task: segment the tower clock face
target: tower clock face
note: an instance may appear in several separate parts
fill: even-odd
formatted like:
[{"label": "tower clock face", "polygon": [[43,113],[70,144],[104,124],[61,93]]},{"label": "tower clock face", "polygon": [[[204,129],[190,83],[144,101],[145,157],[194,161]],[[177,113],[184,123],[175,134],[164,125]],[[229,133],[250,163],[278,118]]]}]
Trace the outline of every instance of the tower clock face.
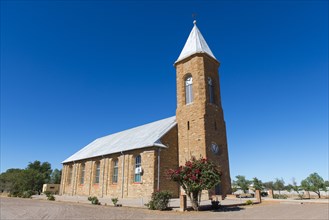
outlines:
[{"label": "tower clock face", "polygon": [[219,148],[217,144],[213,142],[211,145],[211,150],[214,154],[218,154],[219,150]]}]

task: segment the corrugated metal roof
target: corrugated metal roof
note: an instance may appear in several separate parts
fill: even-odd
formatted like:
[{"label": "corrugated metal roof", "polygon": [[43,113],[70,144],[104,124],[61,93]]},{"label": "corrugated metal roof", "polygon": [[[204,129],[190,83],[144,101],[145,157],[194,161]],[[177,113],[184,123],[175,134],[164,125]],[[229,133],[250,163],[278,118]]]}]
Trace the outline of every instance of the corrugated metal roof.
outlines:
[{"label": "corrugated metal roof", "polygon": [[68,158],[61,163],[65,163],[79,160],[89,158],[110,154],[152,146],[167,147],[160,142],[161,137],[177,124],[175,115],[172,117],[168,118],[151,123],[140,126],[120,132],[103,137],[97,139],[86,146],[79,151]]},{"label": "corrugated metal roof", "polygon": [[206,53],[212,57],[216,60],[217,60],[213,54],[209,47],[198,28],[196,25],[196,21],[194,21],[194,26],[190,33],[190,34],[185,44],[183,49],[176,62],[174,63],[176,63],[194,54],[199,53]]}]

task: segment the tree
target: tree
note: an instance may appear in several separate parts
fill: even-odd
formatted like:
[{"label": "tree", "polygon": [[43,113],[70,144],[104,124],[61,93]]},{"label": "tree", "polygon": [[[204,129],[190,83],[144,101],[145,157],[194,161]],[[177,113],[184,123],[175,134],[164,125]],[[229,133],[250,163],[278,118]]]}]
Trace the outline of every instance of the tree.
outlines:
[{"label": "tree", "polygon": [[326,187],[325,182],[321,176],[315,172],[315,173],[310,174],[307,178],[302,181],[301,184],[302,188],[307,191],[312,191],[314,192],[319,196],[317,197],[321,198],[320,192],[321,190],[326,191],[327,191]]},{"label": "tree", "polygon": [[232,182],[234,183],[234,184],[240,187],[241,191],[242,189],[245,194],[246,192],[249,188],[249,186],[251,182],[252,181],[247,180],[245,177],[245,176],[238,175],[237,177],[236,175],[236,179],[238,180]]},{"label": "tree", "polygon": [[211,189],[216,185],[220,183],[220,173],[219,168],[213,163],[209,161],[205,158],[201,158],[197,160],[194,156],[192,159],[186,162],[185,166],[181,166],[177,169],[169,169],[167,172],[171,180],[178,182],[181,187],[182,187],[186,194],[190,199],[192,206],[194,210],[198,210],[199,206],[199,199],[201,195],[202,190],[207,190]]},{"label": "tree", "polygon": [[329,187],[329,181],[325,181],[325,186],[328,187]]},{"label": "tree", "polygon": [[285,187],[287,191],[288,189],[289,193],[290,191],[294,191],[299,195],[297,196],[301,199],[303,199],[303,195],[300,191],[300,186],[298,186],[296,181],[295,178],[292,178],[292,184],[290,184]]},{"label": "tree", "polygon": [[24,176],[24,170],[20,169],[8,169],[8,170],[0,175],[0,188],[1,192],[9,192],[13,195],[15,196],[19,194],[19,192],[23,192],[25,183],[24,185],[24,179],[23,174]]},{"label": "tree", "polygon": [[276,178],[275,182],[273,184],[273,188],[274,190],[278,190],[279,191],[279,195],[281,195],[281,191],[285,189],[285,185],[284,185],[285,183],[283,179],[282,178],[280,179]]},{"label": "tree", "polygon": [[61,176],[62,170],[55,169],[55,171],[54,169],[50,176],[50,183],[56,184],[60,184],[61,180]]},{"label": "tree", "polygon": [[260,190],[260,191],[264,189],[264,187],[262,181],[255,177],[254,177],[252,181],[254,189],[256,190]]},{"label": "tree", "polygon": [[264,187],[269,190],[273,190],[274,189],[274,185],[273,181],[271,181],[263,183]]},{"label": "tree", "polygon": [[49,183],[50,179],[50,174],[51,176],[52,171],[50,163],[46,162],[41,163],[41,162],[37,160],[32,163],[30,162],[27,167],[26,170],[27,171],[29,175],[28,182],[29,188],[34,191],[38,192],[39,195],[42,192],[42,188],[44,183]]}]

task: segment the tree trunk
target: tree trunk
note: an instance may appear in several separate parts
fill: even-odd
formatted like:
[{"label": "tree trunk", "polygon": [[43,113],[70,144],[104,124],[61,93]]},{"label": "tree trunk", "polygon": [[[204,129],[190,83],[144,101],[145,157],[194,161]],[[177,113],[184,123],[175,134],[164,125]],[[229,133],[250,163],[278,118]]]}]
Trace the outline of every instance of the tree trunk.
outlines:
[{"label": "tree trunk", "polygon": [[321,197],[320,193],[321,195],[320,191],[315,191],[315,192],[318,196],[318,198],[322,198]]},{"label": "tree trunk", "polygon": [[196,211],[198,211],[199,207],[198,197],[199,193],[200,192],[191,192],[189,195],[190,200],[191,202],[192,208]]}]

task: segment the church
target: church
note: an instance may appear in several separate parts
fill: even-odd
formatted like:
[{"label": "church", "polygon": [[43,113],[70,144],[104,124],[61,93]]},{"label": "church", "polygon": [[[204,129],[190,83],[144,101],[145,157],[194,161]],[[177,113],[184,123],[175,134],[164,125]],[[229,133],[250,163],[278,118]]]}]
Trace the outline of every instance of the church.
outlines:
[{"label": "church", "polygon": [[60,190],[60,195],[76,195],[125,198],[150,197],[153,192],[167,190],[177,197],[181,194],[179,185],[166,177],[166,170],[182,165],[194,155],[197,159],[201,156],[206,157],[220,167],[221,173],[221,181],[214,189],[207,192],[209,196],[220,195],[224,197],[231,192],[231,181],[230,176],[226,128],[221,101],[220,90],[220,81],[218,71],[220,64],[212,52],[194,21],[194,25],[178,58],[175,62],[177,91],[177,103],[176,116],[171,117],[102,137],[95,140],[62,162],[63,166]]}]

